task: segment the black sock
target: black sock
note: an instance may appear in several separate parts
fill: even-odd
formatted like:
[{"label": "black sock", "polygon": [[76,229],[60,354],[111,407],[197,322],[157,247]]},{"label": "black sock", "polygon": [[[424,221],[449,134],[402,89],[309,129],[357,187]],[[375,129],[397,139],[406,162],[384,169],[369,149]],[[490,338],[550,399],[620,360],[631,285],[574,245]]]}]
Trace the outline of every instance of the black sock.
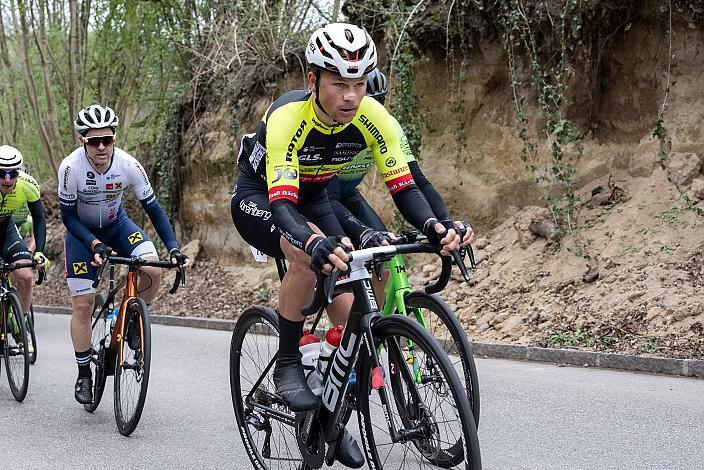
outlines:
[{"label": "black sock", "polygon": [[78,366],[79,372],[79,377],[91,377],[90,362],[90,350],[82,352],[75,352],[76,361]]},{"label": "black sock", "polygon": [[303,334],[304,321],[296,322],[288,320],[278,314],[279,328],[279,351],[277,361],[278,364],[295,364],[300,363],[301,359],[299,348],[299,341]]}]

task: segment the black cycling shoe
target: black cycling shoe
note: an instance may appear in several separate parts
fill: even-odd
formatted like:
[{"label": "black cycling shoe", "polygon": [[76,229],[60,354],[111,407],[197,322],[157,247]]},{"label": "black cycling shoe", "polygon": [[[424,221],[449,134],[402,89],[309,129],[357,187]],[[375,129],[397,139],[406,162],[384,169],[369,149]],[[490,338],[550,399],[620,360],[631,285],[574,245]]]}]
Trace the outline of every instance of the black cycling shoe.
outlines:
[{"label": "black cycling shoe", "polygon": [[343,428],[338,439],[338,445],[336,455],[336,459],[342,464],[351,468],[361,468],[365,462],[365,458],[356,441],[348,431],[344,428]]},{"label": "black cycling shoe", "polygon": [[320,401],[319,397],[312,393],[307,384],[303,370],[302,365],[299,361],[297,364],[283,365],[277,363],[274,371],[273,378],[276,388],[291,411],[298,412],[313,410],[320,406]]},{"label": "black cycling shoe", "polygon": [[75,386],[75,400],[81,404],[88,404],[92,403],[93,399],[93,386],[91,377],[84,377],[78,376]]}]

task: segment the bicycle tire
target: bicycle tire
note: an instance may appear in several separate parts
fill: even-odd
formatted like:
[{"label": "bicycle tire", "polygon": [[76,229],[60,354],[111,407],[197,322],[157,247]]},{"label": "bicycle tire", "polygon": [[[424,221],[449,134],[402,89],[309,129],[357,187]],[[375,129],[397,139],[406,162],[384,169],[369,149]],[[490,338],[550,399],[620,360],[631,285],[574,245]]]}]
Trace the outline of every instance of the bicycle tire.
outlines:
[{"label": "bicycle tire", "polygon": [[35,326],[34,319],[33,305],[30,303],[29,311],[25,317],[28,335],[28,341],[31,340],[31,345],[29,355],[29,364],[35,364],[37,359],[37,344],[35,331],[34,324]]},{"label": "bicycle tire", "polygon": [[[150,370],[151,350],[151,325],[147,305],[143,299],[137,298],[129,302],[122,326],[122,331],[118,333],[116,328],[113,334],[120,334],[117,342],[118,350],[115,360],[114,389],[114,410],[116,422],[120,434],[128,436],[135,430],[141,417],[147,394]],[[131,393],[137,391],[136,397]]]},{"label": "bicycle tire", "polygon": [[[296,442],[294,413],[290,412],[277,393],[273,381],[273,367],[268,368],[278,350],[279,335],[277,314],[271,309],[263,306],[254,306],[247,309],[242,313],[235,326],[232,337],[230,351],[230,384],[232,401],[239,432],[250,460],[255,468],[263,469],[280,468],[306,468]],[[290,420],[290,424],[272,418],[267,415],[268,410],[279,412]],[[252,387],[259,382],[258,386],[253,392]],[[261,335],[254,339],[255,334]],[[265,374],[264,379],[259,380]]]},{"label": "bicycle tire", "polygon": [[103,294],[97,294],[95,297],[93,311],[91,317],[91,324],[92,328],[91,339],[90,359],[91,375],[93,378],[93,401],[88,404],[84,404],[84,409],[92,414],[96,410],[100,403],[104,392],[106,380],[106,360],[105,362],[106,350],[103,341],[106,335],[104,318],[102,310],[105,300]]},{"label": "bicycle tire", "polygon": [[2,301],[3,333],[3,353],[8,381],[13,397],[20,402],[26,397],[29,381],[29,358],[28,347],[24,317],[18,297],[12,292],[8,292]]},{"label": "bicycle tire", "polygon": [[[383,372],[384,386],[376,390],[371,387],[371,357],[367,354],[361,354],[358,379],[359,391],[359,410],[358,415],[363,444],[370,468],[382,468],[386,464],[397,466],[393,459],[397,458],[409,468],[424,467],[427,462],[445,468],[463,468],[467,470],[481,470],[481,458],[477,434],[466,393],[452,364],[435,339],[415,321],[402,316],[393,315],[376,320],[371,329],[375,343],[373,349],[379,357]],[[413,381],[406,361],[408,357],[400,347],[412,340],[415,351],[415,360],[430,366],[421,385]],[[408,407],[410,398],[404,401],[403,406],[407,409],[401,410],[398,401],[392,397],[391,378],[395,375],[407,376],[405,382],[410,395],[415,394],[416,407]],[[400,436],[402,429],[411,435],[415,433],[417,437],[409,437],[406,442],[392,440],[391,436],[382,436],[381,432],[387,428],[386,417],[391,420]],[[426,395],[434,390],[438,391],[438,397],[428,400]],[[432,404],[443,405],[445,409],[428,409]],[[449,431],[454,432],[452,436],[444,437]],[[392,455],[395,446],[398,451]],[[409,428],[409,422],[415,426]]]},{"label": "bicycle tire", "polygon": [[435,295],[430,294],[420,291],[415,291],[405,295],[404,300],[408,312],[413,311],[414,314],[423,314],[415,309],[422,309],[430,312],[440,320],[439,324],[433,321],[432,317],[426,319],[429,331],[448,355],[466,391],[477,430],[479,426],[480,410],[480,392],[478,376],[473,354],[473,348],[459,320],[447,303]]}]

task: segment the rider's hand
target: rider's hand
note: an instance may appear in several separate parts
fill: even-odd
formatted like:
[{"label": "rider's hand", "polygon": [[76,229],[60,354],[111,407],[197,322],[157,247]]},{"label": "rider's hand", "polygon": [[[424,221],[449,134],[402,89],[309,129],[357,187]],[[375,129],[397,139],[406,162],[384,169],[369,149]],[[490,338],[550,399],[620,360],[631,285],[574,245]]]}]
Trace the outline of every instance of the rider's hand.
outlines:
[{"label": "rider's hand", "polygon": [[454,223],[461,238],[461,245],[464,246],[471,244],[475,237],[473,230],[469,222],[465,221],[455,221]]},{"label": "rider's hand", "polygon": [[112,248],[101,242],[97,242],[93,247],[93,260],[91,264],[96,267],[102,265],[105,259],[106,259],[110,256],[115,256],[116,254],[112,249]]},{"label": "rider's hand", "polygon": [[[329,275],[334,266],[341,271],[346,271],[347,267],[346,263],[349,258],[342,246],[337,241],[335,237],[330,237],[318,236],[307,243],[305,251],[311,258],[310,267],[315,273],[322,272]],[[351,243],[346,237],[341,240],[344,246],[351,249]]]},{"label": "rider's hand", "polygon": [[374,247],[383,246],[388,246],[391,241],[395,239],[395,236],[389,232],[383,231],[377,231],[371,228],[370,228],[363,232],[360,238],[360,249],[370,248]]},{"label": "rider's hand", "polygon": [[38,251],[33,254],[33,260],[37,262],[37,267],[39,268],[48,269],[50,265],[50,263],[49,259],[45,256],[43,252]]},{"label": "rider's hand", "polygon": [[177,265],[181,265],[185,268],[187,268],[191,265],[191,261],[189,257],[182,253],[178,248],[175,248],[170,251],[170,259],[172,264]]},{"label": "rider's hand", "polygon": [[429,219],[424,225],[423,233],[427,236],[431,244],[439,244],[442,246],[441,253],[444,256],[449,256],[451,251],[459,248],[460,244],[460,237],[453,228],[448,229],[436,219]]}]

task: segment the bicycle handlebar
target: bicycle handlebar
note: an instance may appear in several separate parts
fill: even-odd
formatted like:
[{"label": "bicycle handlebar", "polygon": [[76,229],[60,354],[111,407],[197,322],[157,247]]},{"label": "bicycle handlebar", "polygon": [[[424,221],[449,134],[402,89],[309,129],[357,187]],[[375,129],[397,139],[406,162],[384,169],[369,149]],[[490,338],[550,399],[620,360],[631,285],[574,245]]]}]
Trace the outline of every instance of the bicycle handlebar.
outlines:
[{"label": "bicycle handlebar", "polygon": [[104,269],[108,263],[115,264],[119,264],[131,266],[145,266],[158,267],[166,269],[177,269],[177,271],[173,285],[169,291],[170,294],[174,294],[178,290],[179,286],[185,287],[185,270],[181,264],[173,264],[169,261],[157,260],[147,260],[137,257],[126,257],[111,256],[102,259],[104,262],[99,266],[97,268],[95,281],[92,283],[93,288],[97,288],[100,283]]},{"label": "bicycle handlebar", "polygon": [[[0,262],[0,272],[4,272],[9,273],[18,269],[25,268],[37,268],[38,264],[37,261],[34,260],[29,263],[19,263],[13,262],[11,263],[7,263],[3,261]],[[44,267],[37,269],[38,275],[37,279],[35,282],[36,285],[41,285],[46,279],[46,272]]]}]

